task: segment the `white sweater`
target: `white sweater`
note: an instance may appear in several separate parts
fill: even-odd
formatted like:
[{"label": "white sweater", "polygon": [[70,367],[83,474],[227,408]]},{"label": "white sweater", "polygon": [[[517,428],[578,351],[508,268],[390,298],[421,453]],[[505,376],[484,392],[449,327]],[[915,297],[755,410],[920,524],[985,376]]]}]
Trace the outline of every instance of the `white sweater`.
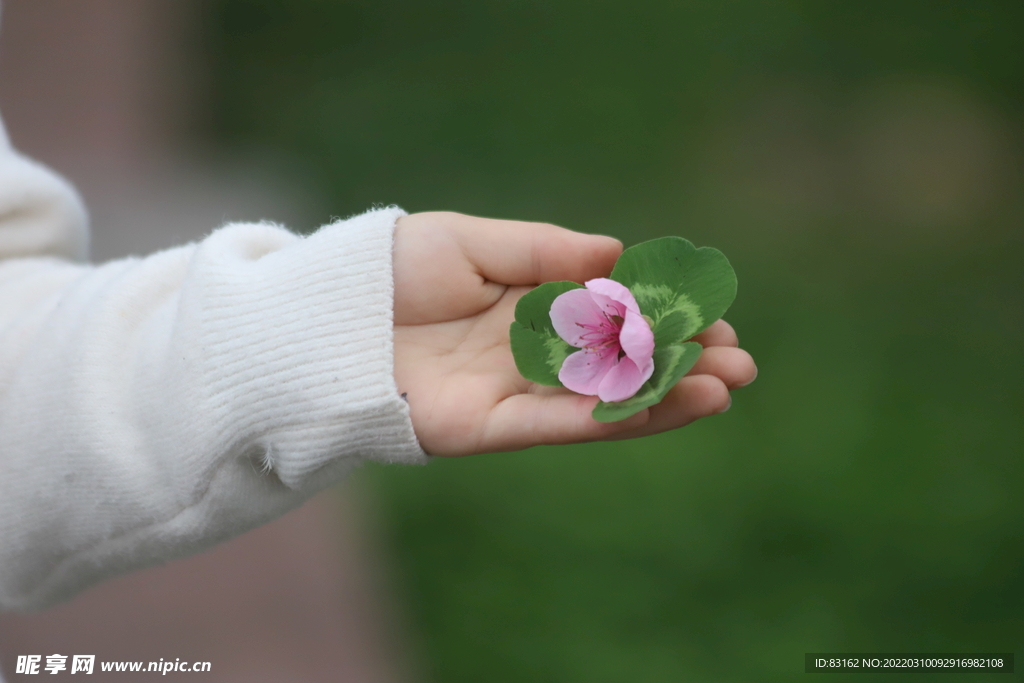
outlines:
[{"label": "white sweater", "polygon": [[56,175],[13,151],[0,124],[0,609],[38,608],[57,602],[108,576],[196,552],[278,516],[334,482],[363,460],[412,463],[425,460],[393,378],[391,249],[394,223],[403,212],[396,207],[374,210],[301,237],[270,223],[226,225],[196,244],[97,266],[84,263],[88,240],[85,213],[74,190]]}]

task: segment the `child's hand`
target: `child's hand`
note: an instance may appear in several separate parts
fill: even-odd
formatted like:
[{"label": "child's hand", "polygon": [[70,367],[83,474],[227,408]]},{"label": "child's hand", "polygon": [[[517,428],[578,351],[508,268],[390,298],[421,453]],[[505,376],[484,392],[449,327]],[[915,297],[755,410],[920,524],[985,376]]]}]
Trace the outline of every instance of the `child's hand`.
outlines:
[{"label": "child's hand", "polygon": [[676,428],[728,408],[731,401],[728,390],[749,384],[758,372],[750,355],[737,347],[735,331],[721,320],[694,339],[706,347],[697,364],[661,402],[619,423],[598,423],[590,414],[598,398],[530,383],[517,372],[509,345],[509,329],[517,300],[534,285],[553,280],[583,281],[608,275],[623,247],[613,238],[583,234],[544,224],[476,218],[452,213],[424,213],[399,218],[395,235],[394,258],[395,296],[395,377],[399,391],[407,395],[415,431],[425,452],[439,457],[521,449],[535,445],[637,437]]}]

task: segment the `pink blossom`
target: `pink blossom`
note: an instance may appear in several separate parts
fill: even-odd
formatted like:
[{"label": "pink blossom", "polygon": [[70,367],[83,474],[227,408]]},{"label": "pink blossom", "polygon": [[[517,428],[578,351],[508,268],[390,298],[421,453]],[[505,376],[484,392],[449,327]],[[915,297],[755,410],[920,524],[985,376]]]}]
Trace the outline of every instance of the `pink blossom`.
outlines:
[{"label": "pink blossom", "polygon": [[605,277],[586,282],[585,287],[564,292],[553,301],[549,316],[558,335],[569,344],[582,350],[567,356],[557,377],[569,390],[586,395],[596,395],[604,402],[622,401],[636,394],[653,373],[654,336],[650,324],[643,316],[631,292],[621,284]]}]

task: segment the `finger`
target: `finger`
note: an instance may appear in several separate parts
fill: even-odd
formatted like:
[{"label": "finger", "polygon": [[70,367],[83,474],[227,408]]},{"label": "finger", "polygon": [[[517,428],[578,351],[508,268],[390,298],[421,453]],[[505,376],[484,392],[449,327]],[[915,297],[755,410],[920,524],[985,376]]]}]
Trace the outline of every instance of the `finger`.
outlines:
[{"label": "finger", "polygon": [[447,218],[456,232],[460,245],[469,259],[486,279],[505,285],[536,285],[547,281],[568,280],[579,282],[608,275],[622,250],[622,243],[611,237],[578,233],[549,224],[478,218],[451,213]]},{"label": "finger", "polygon": [[489,452],[517,450],[543,444],[563,444],[584,442],[611,438],[618,434],[639,428],[647,421],[648,415],[646,410],[620,422],[612,423],[601,423],[593,419],[591,412],[597,402],[597,398],[575,394],[554,394],[548,395],[520,394],[503,400],[493,409],[481,439],[480,452]]},{"label": "finger", "polygon": [[699,342],[705,348],[713,346],[721,346],[734,347],[738,346],[738,337],[733,327],[722,318],[714,323],[707,329],[694,337],[693,341]]},{"label": "finger", "polygon": [[688,376],[701,375],[711,375],[718,378],[729,390],[745,386],[750,383],[756,378],[757,370],[755,363],[749,353],[742,349],[737,348],[713,346],[704,349],[693,368],[688,372]]},{"label": "finger", "polygon": [[731,404],[731,398],[725,384],[715,376],[704,374],[684,377],[666,396],[660,403],[648,409],[649,417],[644,423],[614,435],[611,439],[622,439],[633,438],[655,434],[685,426],[701,418],[727,411]]}]

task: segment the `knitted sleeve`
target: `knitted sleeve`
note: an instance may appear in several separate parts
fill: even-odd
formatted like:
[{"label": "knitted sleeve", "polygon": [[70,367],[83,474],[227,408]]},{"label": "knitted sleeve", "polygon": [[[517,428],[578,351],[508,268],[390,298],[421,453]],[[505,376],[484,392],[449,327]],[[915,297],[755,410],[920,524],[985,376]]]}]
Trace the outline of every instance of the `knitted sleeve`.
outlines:
[{"label": "knitted sleeve", "polygon": [[11,151],[0,128],[0,609],[44,607],[110,575],[193,553],[285,513],[363,461],[420,462],[425,459],[393,380],[391,251],[394,222],[403,212],[396,208],[379,209],[326,226],[305,238],[268,223],[226,225],[201,242],[154,254],[95,266],[76,262],[86,251],[85,217],[74,191],[52,173]]}]

